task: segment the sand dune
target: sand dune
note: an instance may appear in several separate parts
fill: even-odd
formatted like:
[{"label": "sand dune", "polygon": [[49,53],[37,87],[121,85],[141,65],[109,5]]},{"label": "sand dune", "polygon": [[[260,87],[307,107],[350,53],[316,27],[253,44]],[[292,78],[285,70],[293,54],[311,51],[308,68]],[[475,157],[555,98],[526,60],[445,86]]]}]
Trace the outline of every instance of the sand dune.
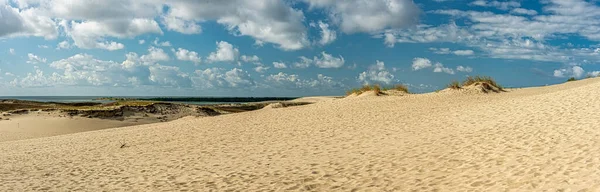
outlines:
[{"label": "sand dune", "polygon": [[331,191],[506,191],[541,191],[546,189],[570,191],[600,191],[600,120],[598,116],[600,109],[600,77],[553,86],[510,90],[499,94],[452,94],[436,93],[400,96],[367,96],[323,101],[310,105],[254,111],[213,117],[190,117],[170,122],[0,143],[0,189],[7,191],[51,190],[56,191],[143,191],[178,190],[203,191],[282,191],[286,190]]}]

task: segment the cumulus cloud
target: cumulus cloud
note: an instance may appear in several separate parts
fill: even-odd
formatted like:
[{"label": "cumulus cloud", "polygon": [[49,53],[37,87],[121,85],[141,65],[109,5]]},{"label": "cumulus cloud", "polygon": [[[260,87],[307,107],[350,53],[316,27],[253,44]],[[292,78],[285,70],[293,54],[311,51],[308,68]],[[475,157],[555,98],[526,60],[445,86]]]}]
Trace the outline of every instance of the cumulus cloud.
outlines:
[{"label": "cumulus cloud", "polygon": [[587,76],[595,77],[599,77],[600,75],[600,71],[593,71],[586,73],[589,75]]},{"label": "cumulus cloud", "polygon": [[25,63],[33,64],[46,63],[47,59],[45,58],[43,58],[31,53],[28,53],[28,61]]},{"label": "cumulus cloud", "polygon": [[312,64],[313,60],[309,58],[302,56],[299,57],[300,60],[296,62],[293,63],[293,66],[297,68],[307,68]]},{"label": "cumulus cloud", "polygon": [[433,72],[438,73],[442,72],[444,73],[451,74],[455,74],[454,70],[450,68],[444,67],[443,64],[439,63],[437,63],[432,67],[434,67]]},{"label": "cumulus cloud", "polygon": [[473,55],[474,53],[474,51],[472,50],[457,50],[452,52],[454,53],[452,54],[463,56]]},{"label": "cumulus cloud", "polygon": [[317,78],[303,79],[298,75],[294,74],[290,74],[279,72],[280,73],[268,75],[265,79],[266,82],[271,85],[278,88],[291,89],[327,89],[343,87],[345,86],[341,83],[335,80],[331,77],[321,74],[317,74]]},{"label": "cumulus cloud", "polygon": [[474,70],[470,67],[466,66],[467,67],[463,66],[457,66],[456,70],[462,72],[464,72],[469,73],[473,71]]},{"label": "cumulus cloud", "polygon": [[265,72],[269,69],[271,68],[269,67],[268,67],[262,64],[263,63],[258,63],[256,67],[252,68],[257,72],[259,73],[263,73]]},{"label": "cumulus cloud", "polygon": [[251,62],[256,62],[260,61],[260,58],[259,57],[255,55],[251,56],[245,55],[243,55],[239,58],[243,61],[248,63]]},{"label": "cumulus cloud", "polygon": [[194,86],[204,88],[244,88],[248,87],[255,86],[255,82],[250,76],[247,72],[237,68],[234,68],[228,71],[224,69],[220,68],[210,68],[203,70],[196,70],[194,75],[191,78],[194,84]]},{"label": "cumulus cloud", "polygon": [[96,49],[116,50],[123,49],[124,45],[118,42],[106,40],[106,37],[127,38],[132,38],[139,35],[147,33],[152,33],[163,34],[157,22],[151,19],[144,19],[136,18],[129,20],[92,21],[71,21],[70,23],[66,22],[60,23],[66,32],[66,34],[72,38],[75,46],[84,49],[91,49],[98,48]]},{"label": "cumulus cloud", "polygon": [[62,41],[58,43],[56,49],[69,49],[71,48],[71,44],[67,41]]},{"label": "cumulus cloud", "polygon": [[346,33],[367,32],[373,32],[389,28],[399,28],[411,25],[417,21],[420,10],[416,4],[411,0],[370,0],[372,1],[356,0],[339,1],[331,0],[303,0],[309,3],[310,7],[314,9],[316,8],[325,9],[329,14],[332,21],[339,26],[342,31]]},{"label": "cumulus cloud", "polygon": [[[446,67],[441,63],[437,62],[435,64],[430,60],[426,58],[414,58],[411,66],[413,71],[416,71],[429,68],[433,68],[433,72],[438,73],[440,73],[455,74],[455,73],[454,69]],[[473,71],[474,70],[470,67],[466,66],[457,66],[456,70],[462,72],[466,72],[468,73]]]},{"label": "cumulus cloud", "polygon": [[11,55],[15,55],[16,53],[15,49],[11,48],[9,48],[9,52]]},{"label": "cumulus cloud", "polygon": [[321,52],[321,57],[319,57],[315,56],[313,60],[315,65],[316,66],[320,68],[339,68],[343,66],[345,62],[344,58],[342,56],[336,57],[335,57],[330,54],[325,53],[327,52]]},{"label": "cumulus cloud", "polygon": [[138,44],[141,44],[139,45],[145,44],[145,40],[141,39],[142,40],[138,40]]},{"label": "cumulus cloud", "polygon": [[415,71],[423,69],[432,67],[433,66],[431,61],[429,59],[425,58],[414,58],[413,61],[412,66],[412,70]]},{"label": "cumulus cloud", "polygon": [[201,57],[199,56],[197,52],[181,48],[176,49],[178,50],[172,49],[172,52],[174,52],[177,59],[179,60],[186,61],[190,61],[196,64],[199,64],[201,61]]},{"label": "cumulus cloud", "polygon": [[151,46],[148,50],[148,54],[146,55],[141,56],[140,59],[143,61],[151,62],[166,61],[170,60],[170,58],[166,52],[162,49],[154,47]]},{"label": "cumulus cloud", "polygon": [[169,31],[174,31],[185,34],[198,34],[202,32],[202,28],[201,27],[196,19],[186,20],[183,19],[178,17],[170,16],[163,16],[162,18],[162,22],[166,27]]},{"label": "cumulus cloud", "polygon": [[44,37],[46,39],[55,39],[58,35],[58,28],[55,22],[49,17],[48,17],[44,10],[36,8],[30,8],[22,9],[11,7],[10,4],[0,3],[0,12],[2,16],[0,20],[0,37],[30,36]]},{"label": "cumulus cloud", "polygon": [[[301,49],[309,45],[306,34],[306,27],[303,25],[304,15],[302,11],[293,8],[287,3],[283,1],[267,0],[248,1],[244,0],[216,1],[197,1],[175,0],[164,3],[170,8],[165,17],[175,18],[187,23],[186,27],[191,32],[200,32],[193,23],[197,21],[214,20],[218,23],[223,25],[234,34],[238,35],[249,36],[260,42],[272,43],[285,50],[296,50]],[[178,27],[168,27],[175,30]],[[183,26],[181,25],[167,25],[170,26]]]},{"label": "cumulus cloud", "polygon": [[358,82],[365,84],[381,83],[386,85],[391,84],[394,80],[395,77],[385,68],[385,66],[384,62],[376,60],[376,64],[370,66],[367,71],[365,71],[359,74],[358,78]]},{"label": "cumulus cloud", "polygon": [[283,68],[287,68],[287,65],[285,63],[281,62],[273,62],[273,64],[274,68],[278,68],[279,69]]},{"label": "cumulus cloud", "polygon": [[573,66],[569,67],[560,69],[554,70],[554,77],[558,77],[560,78],[567,77],[571,77],[580,78],[585,74],[585,70],[582,67],[578,66]]},{"label": "cumulus cloud", "polygon": [[168,41],[160,42],[158,36],[153,42],[154,45],[157,46],[168,47],[172,46],[170,42]]},{"label": "cumulus cloud", "polygon": [[216,43],[218,49],[214,52],[210,53],[207,59],[210,62],[232,62],[237,61],[240,54],[238,48],[236,48],[231,44],[227,42],[223,41],[220,41]]}]

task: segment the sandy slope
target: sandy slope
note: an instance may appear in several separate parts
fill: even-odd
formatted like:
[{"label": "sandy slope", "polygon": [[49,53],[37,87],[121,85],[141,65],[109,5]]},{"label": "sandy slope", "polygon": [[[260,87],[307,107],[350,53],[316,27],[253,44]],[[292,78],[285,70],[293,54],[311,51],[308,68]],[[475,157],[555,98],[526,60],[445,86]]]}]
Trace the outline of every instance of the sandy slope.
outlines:
[{"label": "sandy slope", "polygon": [[[311,105],[257,111],[213,117],[179,119],[172,122],[0,143],[0,189],[8,191],[38,190],[45,189],[60,191],[75,190],[98,191],[102,189],[109,191],[121,190],[132,191],[168,190],[217,191],[235,190],[250,191],[268,190],[363,191],[431,191],[436,189],[443,191],[539,191],[543,189],[600,190],[600,99],[600,77],[554,86],[513,90],[507,93],[486,95],[444,94],[430,94],[395,97],[358,97],[324,101]],[[123,141],[128,147],[120,148]]]},{"label": "sandy slope", "polygon": [[105,129],[153,123],[158,121],[147,120],[149,118],[138,118],[141,120],[136,120],[131,118],[125,121],[105,119],[89,118],[76,116],[72,117],[54,112],[30,112],[32,113],[21,115],[14,115],[6,117],[1,117],[4,119],[0,121],[0,142],[45,137],[67,134]]}]

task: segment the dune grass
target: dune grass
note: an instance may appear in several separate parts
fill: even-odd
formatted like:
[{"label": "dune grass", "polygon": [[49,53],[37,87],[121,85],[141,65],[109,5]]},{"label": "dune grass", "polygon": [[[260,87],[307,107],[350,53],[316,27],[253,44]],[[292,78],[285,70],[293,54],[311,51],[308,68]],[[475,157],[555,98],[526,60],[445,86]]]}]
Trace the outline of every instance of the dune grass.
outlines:
[{"label": "dune grass", "polygon": [[407,86],[406,86],[402,84],[398,84],[394,86],[394,88],[395,90],[407,93],[410,93]]},{"label": "dune grass", "polygon": [[452,81],[451,83],[447,85],[447,88],[454,89],[460,89],[463,87],[468,86],[479,83],[484,83],[484,87],[485,86],[495,87],[502,91],[504,88],[500,85],[492,78],[488,76],[469,76],[461,83],[457,81]]},{"label": "dune grass", "polygon": [[453,89],[460,89],[461,87],[460,83],[459,82],[455,80],[456,81],[453,81],[449,84],[447,86],[448,88]]},{"label": "dune grass", "polygon": [[503,90],[503,87],[497,83],[494,79],[488,76],[472,76],[474,77],[469,76],[465,81],[464,80],[462,86],[467,86],[472,85],[479,82],[482,83],[486,83],[491,86],[496,87],[501,90]]},{"label": "dune grass", "polygon": [[575,81],[578,80],[574,77],[570,77],[572,78],[567,79],[567,82]]},{"label": "dune grass", "polygon": [[376,84],[374,85],[364,85],[360,88],[355,88],[347,91],[345,95],[350,95],[354,94],[359,95],[365,92],[372,91],[377,95],[385,94],[383,93],[386,91],[391,90],[395,90],[403,92],[410,93],[406,85],[399,84],[392,87],[381,87],[380,85]]}]

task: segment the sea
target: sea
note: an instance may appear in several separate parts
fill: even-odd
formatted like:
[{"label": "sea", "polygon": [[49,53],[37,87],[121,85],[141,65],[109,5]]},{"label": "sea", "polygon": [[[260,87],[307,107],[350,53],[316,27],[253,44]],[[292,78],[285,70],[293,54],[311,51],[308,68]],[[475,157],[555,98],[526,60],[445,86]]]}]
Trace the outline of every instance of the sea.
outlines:
[{"label": "sea", "polygon": [[[100,98],[106,98],[106,96],[0,96],[0,100],[9,99],[24,100],[28,101],[47,102],[73,103],[89,102],[102,103],[107,103],[116,102],[113,100],[94,100]],[[203,102],[191,101],[189,102],[185,101],[171,102],[174,103],[181,103],[195,105],[208,105],[221,104],[236,103],[240,102]],[[146,99],[153,98],[157,97],[137,96],[132,97],[122,96],[118,96],[118,98]]]}]

